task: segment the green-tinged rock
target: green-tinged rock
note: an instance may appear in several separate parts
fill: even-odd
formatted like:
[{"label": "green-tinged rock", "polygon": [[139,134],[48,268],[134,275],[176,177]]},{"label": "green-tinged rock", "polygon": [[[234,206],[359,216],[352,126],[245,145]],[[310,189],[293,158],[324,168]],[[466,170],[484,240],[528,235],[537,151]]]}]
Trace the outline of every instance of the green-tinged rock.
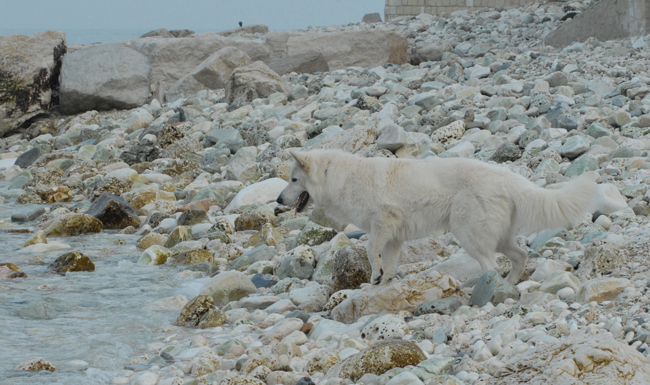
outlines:
[{"label": "green-tinged rock", "polygon": [[586,134],[595,138],[598,138],[604,136],[610,136],[614,133],[613,132],[602,125],[602,124],[596,122],[589,125],[589,126],[586,131]]},{"label": "green-tinged rock", "polygon": [[287,278],[291,277],[301,279],[309,279],[313,273],[314,269],[311,262],[302,256],[300,255],[293,255],[285,258],[281,263],[279,267],[276,275],[281,279]]},{"label": "green-tinged rock", "polygon": [[495,305],[502,303],[508,298],[519,299],[519,292],[514,286],[501,277],[497,271],[494,270],[490,270],[480,277],[479,280],[475,286],[470,299],[470,305],[481,307],[490,302]]},{"label": "green-tinged rock", "polygon": [[332,288],[333,292],[346,289],[358,289],[362,283],[366,283],[370,282],[372,271],[365,248],[356,246],[345,246],[336,251],[333,262],[332,273]]},{"label": "green-tinged rock", "polygon": [[421,362],[414,368],[410,371],[414,374],[422,381],[426,381],[433,378],[437,376],[448,374],[451,370],[453,365],[454,359],[453,357],[446,357],[434,355],[434,356],[426,360]]},{"label": "green-tinged rock", "polygon": [[182,252],[175,256],[171,260],[171,265],[176,266],[178,265],[189,266],[205,262],[212,263],[214,262],[214,258],[213,254],[208,251],[204,249],[200,249],[196,250],[191,250]]},{"label": "green-tinged rock", "polygon": [[227,322],[227,318],[225,314],[221,311],[216,309],[212,309],[202,315],[199,321],[198,326],[199,328],[204,329],[223,325]]},{"label": "green-tinged rock", "polygon": [[193,327],[198,326],[203,316],[212,310],[216,310],[216,306],[211,296],[207,295],[198,295],[186,304],[174,324],[178,326]]},{"label": "green-tinged rock", "polygon": [[284,238],[281,232],[277,229],[273,227],[270,223],[265,223],[262,227],[260,231],[252,236],[248,241],[247,246],[257,247],[263,245],[276,246],[282,242]]},{"label": "green-tinged rock", "polygon": [[426,355],[422,351],[414,342],[399,340],[391,340],[376,343],[361,352],[349,357],[330,368],[324,379],[335,378],[342,378],[349,379],[355,382],[365,374],[370,373],[375,374],[379,376],[394,368],[401,368],[411,365],[415,366],[426,359]]},{"label": "green-tinged rock", "polygon": [[270,261],[276,254],[275,248],[266,245],[262,245],[246,252],[233,261],[231,267],[232,270],[239,270],[260,261]]},{"label": "green-tinged rock", "polygon": [[39,230],[31,236],[30,237],[23,246],[23,247],[27,247],[31,245],[38,244],[48,244],[45,233],[43,230]]},{"label": "green-tinged rock", "polygon": [[260,230],[264,224],[269,223],[273,225],[275,224],[275,216],[272,210],[264,210],[259,209],[253,210],[244,211],[241,215],[236,218],[235,223],[235,231],[252,230]]},{"label": "green-tinged rock", "polygon": [[85,233],[100,233],[103,227],[101,221],[91,215],[83,214],[69,213],[53,219],[46,228],[45,231],[46,236],[76,236]]},{"label": "green-tinged rock", "polygon": [[59,256],[52,264],[48,266],[48,269],[55,272],[64,274],[70,271],[76,272],[81,271],[95,271],[95,266],[91,260],[85,255],[76,251],[74,251],[69,253]]},{"label": "green-tinged rock", "polygon": [[571,287],[576,293],[579,289],[581,284],[579,279],[569,272],[563,271],[556,271],[549,276],[542,284],[539,289],[540,291],[552,294],[556,294],[560,290],[567,287]]},{"label": "green-tinged rock", "polygon": [[189,208],[181,214],[178,220],[178,224],[182,226],[190,226],[195,225],[200,223],[209,222],[209,220],[205,210],[199,209]]},{"label": "green-tinged rock", "polygon": [[298,244],[305,244],[311,246],[319,245],[332,239],[336,236],[338,232],[334,229],[321,226],[314,224],[306,226],[306,228],[300,232],[296,238]]},{"label": "green-tinged rock", "polygon": [[139,259],[137,263],[140,265],[159,265],[164,264],[171,255],[171,251],[162,246],[158,245],[153,245],[146,249],[143,253]]},{"label": "green-tinged rock", "polygon": [[591,171],[595,171],[599,169],[599,164],[592,156],[584,155],[573,162],[569,167],[565,173],[565,176],[570,178],[578,176],[586,172]]},{"label": "green-tinged rock", "polygon": [[192,240],[192,235],[190,229],[184,226],[179,226],[175,228],[170,233],[164,247],[171,248],[180,243],[185,241]]}]

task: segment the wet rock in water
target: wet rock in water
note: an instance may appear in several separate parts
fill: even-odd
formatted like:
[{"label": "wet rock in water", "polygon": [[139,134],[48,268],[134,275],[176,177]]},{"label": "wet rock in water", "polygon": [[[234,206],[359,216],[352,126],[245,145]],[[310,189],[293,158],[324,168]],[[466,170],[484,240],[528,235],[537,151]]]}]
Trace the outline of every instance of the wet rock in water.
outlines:
[{"label": "wet rock in water", "polygon": [[33,359],[35,360],[28,361],[20,364],[14,368],[14,370],[31,371],[48,370],[46,371],[54,372],[56,369],[56,367],[47,361],[43,359]]},{"label": "wet rock in water", "polygon": [[519,293],[515,287],[500,276],[500,274],[495,270],[490,270],[479,278],[479,280],[475,286],[469,304],[481,307],[490,302],[494,305],[504,302],[507,298],[519,299]]},{"label": "wet rock in water", "polygon": [[192,235],[190,229],[184,226],[177,226],[171,231],[167,240],[164,246],[168,248],[171,248],[180,243],[184,241],[192,240]]},{"label": "wet rock in water", "polygon": [[140,227],[140,220],[135,209],[123,198],[107,192],[103,192],[93,203],[85,213],[100,220],[104,228],[111,229],[122,229],[129,226]]},{"label": "wet rock in water", "polygon": [[225,271],[227,272],[222,272],[214,277],[207,283],[202,288],[201,294],[211,296],[217,306],[222,306],[232,301],[236,301],[253,293],[257,293],[257,289],[246,274],[235,271]]},{"label": "wet rock in water", "polygon": [[358,289],[362,283],[369,283],[372,273],[370,263],[367,258],[366,249],[353,246],[345,246],[336,251],[334,258],[332,269],[332,290],[335,292],[346,289]]},{"label": "wet rock in water", "polygon": [[86,233],[96,233],[101,232],[103,225],[98,219],[90,215],[84,214],[69,213],[56,218],[43,224],[46,225],[45,230],[46,236],[75,236]]},{"label": "wet rock in water", "polygon": [[12,213],[11,218],[12,222],[28,222],[36,219],[46,212],[45,207],[31,207],[27,208],[21,208],[18,212]]},{"label": "wet rock in water", "polygon": [[145,250],[141,255],[137,263],[140,265],[158,265],[165,264],[167,260],[171,255],[171,251],[163,246],[157,245],[152,245]]},{"label": "wet rock in water", "polygon": [[146,249],[154,245],[158,245],[162,246],[166,243],[168,238],[166,235],[153,232],[144,236],[137,241],[137,245],[139,248]]},{"label": "wet rock in water", "polygon": [[60,255],[53,263],[48,266],[48,269],[54,272],[64,274],[67,272],[91,271],[95,271],[95,265],[87,256],[76,251]]},{"label": "wet rock in water", "polygon": [[211,328],[223,325],[227,323],[227,318],[225,314],[221,311],[216,309],[212,309],[202,315],[197,326],[201,329]]},{"label": "wet rock in water", "polygon": [[419,347],[414,343],[409,341],[391,340],[376,343],[361,352],[349,357],[333,366],[326,374],[324,379],[335,378],[345,378],[356,382],[360,378],[367,373],[381,375],[394,368],[400,368],[410,365],[414,366],[427,359],[425,355]]},{"label": "wet rock in water", "polygon": [[31,245],[38,244],[46,244],[47,242],[46,236],[44,231],[42,230],[38,230],[27,240],[23,246],[23,247],[27,247]]},{"label": "wet rock in water", "polygon": [[215,310],[216,306],[211,296],[207,295],[198,295],[187,303],[183,308],[175,323],[176,326],[197,327],[202,317],[207,314],[211,310]]},{"label": "wet rock in water", "polygon": [[179,254],[172,258],[171,263],[173,265],[178,265],[189,266],[197,264],[206,262],[213,263],[214,259],[213,254],[206,250],[202,249],[200,250],[191,250],[183,252]]}]

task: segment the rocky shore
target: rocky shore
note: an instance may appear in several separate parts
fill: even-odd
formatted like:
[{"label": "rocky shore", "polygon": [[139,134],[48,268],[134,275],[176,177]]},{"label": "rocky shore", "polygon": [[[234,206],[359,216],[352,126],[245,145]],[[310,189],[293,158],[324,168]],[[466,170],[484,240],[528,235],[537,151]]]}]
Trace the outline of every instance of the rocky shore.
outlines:
[{"label": "rocky shore", "polygon": [[[542,40],[567,18],[588,6],[584,3],[547,3],[516,8],[397,19],[388,23],[363,23],[293,32],[269,32],[262,27],[201,36],[164,30],[140,39],[85,47],[66,47],[63,34],[51,31],[34,37],[0,37],[0,116],[0,231],[6,244],[0,262],[0,319],[7,328],[0,354],[0,383],[57,383],[277,385],[548,384],[646,384],[650,378],[649,251],[650,109],[649,36],[602,42],[592,39],[560,49],[544,45]],[[502,278],[510,269],[506,257],[500,257],[500,270],[484,273],[449,234],[412,241],[403,248],[398,277],[385,286],[369,286],[370,268],[365,252],[366,236],[351,225],[334,223],[316,208],[302,215],[275,202],[288,177],[292,162],[287,148],[334,148],[369,157],[470,157],[507,167],[545,188],[555,189],[587,171],[599,172],[599,192],[594,213],[573,229],[553,229],[517,239],[530,255],[523,281],[513,287]],[[23,61],[47,63],[40,71],[11,64],[9,52],[21,52]]]}]

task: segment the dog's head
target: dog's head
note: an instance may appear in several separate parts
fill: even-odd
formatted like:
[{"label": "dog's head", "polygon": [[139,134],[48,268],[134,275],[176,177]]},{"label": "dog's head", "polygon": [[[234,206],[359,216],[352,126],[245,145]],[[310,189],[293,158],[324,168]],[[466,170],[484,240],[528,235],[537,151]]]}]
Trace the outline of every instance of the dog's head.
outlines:
[{"label": "dog's head", "polygon": [[281,193],[277,199],[278,203],[283,205],[296,207],[296,212],[302,212],[308,205],[314,203],[309,191],[312,180],[311,172],[315,166],[314,161],[309,154],[297,152],[293,150],[288,150],[289,154],[294,158],[294,164],[291,171],[289,184]]}]

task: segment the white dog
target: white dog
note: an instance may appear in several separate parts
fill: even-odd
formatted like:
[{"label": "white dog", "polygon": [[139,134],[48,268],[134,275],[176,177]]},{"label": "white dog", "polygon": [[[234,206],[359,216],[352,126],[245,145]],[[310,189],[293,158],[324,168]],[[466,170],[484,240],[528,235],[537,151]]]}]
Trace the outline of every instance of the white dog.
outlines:
[{"label": "white dog", "polygon": [[397,268],[401,246],[404,241],[426,237],[436,232],[450,230],[467,252],[478,261],[484,273],[497,267],[495,251],[505,254],[513,263],[507,280],[515,285],[521,277],[527,261],[527,252],[516,245],[515,236],[519,233],[531,233],[555,227],[570,227],[584,217],[590,208],[596,189],[596,173],[586,173],[559,190],[548,190],[537,186],[528,180],[504,167],[490,165],[476,160],[456,158],[428,158],[423,160],[378,158],[363,158],[340,151],[316,150],[307,152],[289,152],[295,159],[290,182],[277,199],[277,203],[294,206],[299,213],[312,203],[323,208],[327,216],[341,223],[351,223],[368,232],[368,255],[372,268],[372,284],[383,284],[394,276]]}]

